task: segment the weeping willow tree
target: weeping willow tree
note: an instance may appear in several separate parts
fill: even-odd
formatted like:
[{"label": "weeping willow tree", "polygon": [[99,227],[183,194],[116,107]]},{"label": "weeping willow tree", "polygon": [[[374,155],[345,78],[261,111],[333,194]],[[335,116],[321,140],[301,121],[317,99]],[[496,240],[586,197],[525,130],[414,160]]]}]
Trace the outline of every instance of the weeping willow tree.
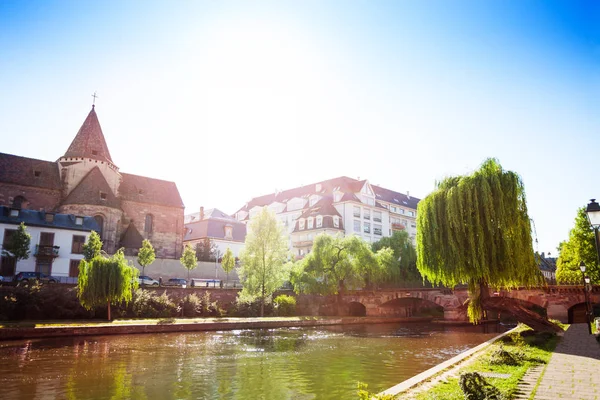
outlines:
[{"label": "weeping willow tree", "polygon": [[447,178],[438,184],[434,192],[419,202],[417,221],[417,267],[424,278],[433,283],[453,287],[458,284],[468,284],[470,299],[467,313],[474,324],[483,319],[483,309],[507,310],[534,329],[547,330],[557,330],[553,324],[511,299],[503,297],[489,297],[489,289],[511,289],[521,286],[531,287],[544,284],[544,279],[535,262],[532,244],[530,221],[527,210],[524,186],[519,175],[511,171],[504,171],[496,159],[488,159],[472,175]]},{"label": "weeping willow tree", "polygon": [[104,257],[99,255],[90,260],[82,260],[79,266],[78,289],[78,295],[80,302],[84,308],[89,309],[104,305],[108,305],[108,319],[111,319],[110,307],[112,303],[124,302],[128,303],[132,298],[133,291],[138,288],[138,279],[139,271],[134,267],[129,265],[125,259],[121,249],[116,254],[109,258]]}]

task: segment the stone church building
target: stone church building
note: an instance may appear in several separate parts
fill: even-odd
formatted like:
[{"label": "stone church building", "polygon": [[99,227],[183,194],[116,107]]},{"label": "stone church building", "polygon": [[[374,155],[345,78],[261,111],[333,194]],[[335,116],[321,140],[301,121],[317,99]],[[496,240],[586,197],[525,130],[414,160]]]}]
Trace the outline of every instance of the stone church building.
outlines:
[{"label": "stone church building", "polygon": [[0,153],[0,205],[59,213],[94,217],[98,224],[105,251],[111,253],[124,246],[127,254],[134,255],[144,239],[149,239],[155,248],[157,258],[177,258],[181,257],[184,227],[184,206],[175,183],[121,172],[111,157],[93,105],[91,110],[66,152],[55,162],[46,161]]}]

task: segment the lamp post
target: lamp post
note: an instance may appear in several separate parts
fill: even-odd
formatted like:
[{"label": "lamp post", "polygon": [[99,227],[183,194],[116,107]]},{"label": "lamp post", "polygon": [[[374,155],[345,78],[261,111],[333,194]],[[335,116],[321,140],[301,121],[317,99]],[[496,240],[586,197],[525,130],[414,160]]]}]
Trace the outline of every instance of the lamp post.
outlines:
[{"label": "lamp post", "polygon": [[591,321],[591,317],[590,304],[588,294],[588,285],[591,279],[585,275],[586,267],[583,261],[580,264],[580,269],[582,273],[582,277],[584,288],[585,303],[586,311],[586,321],[588,328],[589,334],[592,334]]},{"label": "lamp post", "polygon": [[[600,268],[600,243],[599,239],[600,219],[600,205],[594,200],[596,199],[591,199],[589,204],[587,205],[586,212],[589,222],[594,231],[595,246],[597,255],[597,267]],[[593,308],[591,307],[590,315],[590,319],[593,319]]]}]

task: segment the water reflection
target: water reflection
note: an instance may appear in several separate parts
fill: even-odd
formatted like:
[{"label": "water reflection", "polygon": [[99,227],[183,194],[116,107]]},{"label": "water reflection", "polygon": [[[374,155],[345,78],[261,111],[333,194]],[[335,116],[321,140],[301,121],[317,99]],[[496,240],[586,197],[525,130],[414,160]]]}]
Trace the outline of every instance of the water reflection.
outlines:
[{"label": "water reflection", "polygon": [[353,398],[357,381],[367,382],[374,391],[387,388],[494,336],[498,331],[498,326],[451,327],[410,324],[340,326],[321,328],[296,328],[195,333],[184,333],[34,340],[0,344],[0,382],[4,399],[36,398],[95,399],[329,399]]}]

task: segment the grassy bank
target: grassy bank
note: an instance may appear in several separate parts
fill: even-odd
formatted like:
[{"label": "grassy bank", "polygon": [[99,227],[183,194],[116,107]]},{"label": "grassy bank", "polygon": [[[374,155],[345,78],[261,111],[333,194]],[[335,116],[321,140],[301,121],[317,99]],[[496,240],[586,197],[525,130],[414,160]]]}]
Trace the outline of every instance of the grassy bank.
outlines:
[{"label": "grassy bank", "polygon": [[[529,368],[541,364],[547,364],[559,339],[557,336],[550,334],[536,333],[526,326],[520,326],[517,330],[492,344],[473,361],[461,368],[455,376],[434,385],[425,391],[414,390],[412,398],[420,400],[464,400],[465,396],[459,384],[460,376],[466,373],[476,372],[483,375],[485,380],[499,391],[502,399],[509,399],[514,397],[518,389],[519,383]],[[400,394],[397,398],[406,398],[409,394]]]}]

